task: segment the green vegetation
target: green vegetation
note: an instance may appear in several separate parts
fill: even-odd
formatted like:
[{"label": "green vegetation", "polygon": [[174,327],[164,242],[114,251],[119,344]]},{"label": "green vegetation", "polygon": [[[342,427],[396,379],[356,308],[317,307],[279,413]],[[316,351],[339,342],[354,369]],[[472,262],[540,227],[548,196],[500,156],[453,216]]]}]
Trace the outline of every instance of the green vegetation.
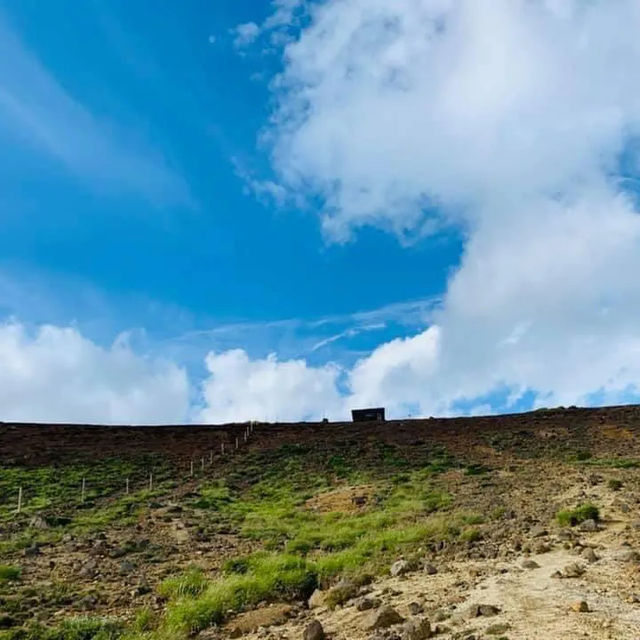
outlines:
[{"label": "green vegetation", "polygon": [[619,479],[610,479],[607,484],[608,488],[614,491],[618,491],[622,488],[623,484]]},{"label": "green vegetation", "polygon": [[572,510],[561,510],[556,515],[557,522],[562,526],[574,526],[588,520],[598,521],[600,518],[599,508],[593,504],[587,503],[579,506]]},{"label": "green vegetation", "polygon": [[[109,640],[116,639],[178,640],[225,619],[229,611],[239,612],[264,601],[307,598],[317,587],[328,588],[344,577],[360,584],[372,575],[388,572],[389,565],[400,553],[408,557],[418,548],[447,542],[472,543],[481,538],[482,517],[456,510],[453,497],[438,487],[437,476],[454,467],[470,475],[489,473],[489,469],[455,460],[444,451],[418,443],[403,447],[387,445],[373,438],[339,443],[339,448],[314,449],[301,445],[250,453],[219,470],[218,477],[203,477],[182,506],[210,532],[223,531],[250,540],[259,551],[226,560],[221,571],[208,576],[198,566],[164,580],[157,589],[158,595],[167,601],[165,613],[159,617],[148,609],[141,610],[125,631],[116,622],[94,618],[82,618],[65,622],[54,629],[25,630],[0,633],[0,640]],[[170,494],[169,470],[161,460],[104,461],[91,466],[72,464],[56,467],[0,469],[0,493],[10,504],[16,486],[23,486],[25,499],[20,529],[0,547],[15,550],[38,541],[58,542],[66,532],[82,535],[114,525],[131,526],[159,499]],[[53,585],[42,597],[48,602],[68,603],[74,594]],[[153,493],[141,487],[152,464],[157,484]],[[125,477],[136,478],[137,491],[125,496],[121,487]],[[0,522],[16,516],[8,505],[0,509]],[[79,493],[83,476],[87,478],[86,502],[81,504]],[[359,506],[350,501],[354,492],[365,497]],[[40,526],[29,524],[33,516],[40,518]]]},{"label": "green vegetation", "polygon": [[18,580],[20,578],[21,572],[20,568],[15,566],[7,565],[0,565],[0,582],[10,582]]}]

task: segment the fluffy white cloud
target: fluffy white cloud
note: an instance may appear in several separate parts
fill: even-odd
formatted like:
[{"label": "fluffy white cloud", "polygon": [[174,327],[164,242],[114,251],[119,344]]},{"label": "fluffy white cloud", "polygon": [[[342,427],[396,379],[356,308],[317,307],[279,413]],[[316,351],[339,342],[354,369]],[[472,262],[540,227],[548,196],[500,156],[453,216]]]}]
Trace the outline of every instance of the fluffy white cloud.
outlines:
[{"label": "fluffy white cloud", "polygon": [[76,329],[42,325],[33,335],[17,322],[0,325],[0,404],[3,421],[137,423],[184,422],[188,413],[189,394],[188,383],[185,371],[173,364],[156,360],[149,360],[134,354],[123,339],[118,341],[110,348],[104,349],[82,336]]},{"label": "fluffy white cloud", "polygon": [[295,196],[321,197],[323,229],[330,240],[345,241],[362,225],[376,225],[406,238],[436,231],[444,225],[459,225],[466,234],[464,254],[428,330],[414,337],[380,346],[347,376],[351,404],[388,404],[394,413],[448,413],[461,404],[472,407],[500,389],[510,394],[499,408],[507,408],[527,391],[534,392],[538,404],[564,404],[622,400],[640,393],[640,280],[640,219],[632,193],[622,188],[624,178],[638,176],[637,138],[640,120],[640,5],[634,0],[593,0],[327,0],[312,6],[309,22],[283,50],[284,71],[273,85],[279,105],[266,135],[281,182]]},{"label": "fluffy white cloud", "polygon": [[369,223],[403,234],[433,229],[433,217],[470,224],[508,209],[513,216],[524,198],[573,189],[615,168],[617,157],[629,135],[637,133],[640,116],[640,5],[634,0],[584,2],[580,0],[327,0],[314,8],[311,23],[284,51],[285,68],[275,85],[279,104],[270,133],[275,166],[285,184],[295,191],[311,189],[324,199],[323,225],[330,238],[341,240],[348,238],[352,229]]},{"label": "fluffy white cloud", "polygon": [[310,366],[303,360],[279,361],[273,354],[264,359],[251,360],[245,351],[236,349],[220,353],[210,352],[205,359],[209,375],[202,385],[202,394],[205,405],[196,419],[204,422],[221,423],[250,420],[281,421],[318,420],[324,417],[340,417],[342,401],[336,385],[340,371],[334,364],[315,368]]}]

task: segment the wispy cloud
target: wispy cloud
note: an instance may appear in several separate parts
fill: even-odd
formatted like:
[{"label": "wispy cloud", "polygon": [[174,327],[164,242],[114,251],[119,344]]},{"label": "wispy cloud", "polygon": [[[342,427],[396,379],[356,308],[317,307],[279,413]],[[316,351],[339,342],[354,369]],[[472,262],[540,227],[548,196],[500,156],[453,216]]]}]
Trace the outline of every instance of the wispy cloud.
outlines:
[{"label": "wispy cloud", "polygon": [[183,180],[167,163],[163,156],[140,141],[135,141],[132,132],[123,130],[116,123],[95,115],[71,95],[14,33],[4,17],[0,13],[0,134],[18,144],[26,145],[39,152],[57,159],[71,172],[100,190],[118,194],[123,193],[139,195],[156,205],[177,205],[192,204],[189,189]]}]

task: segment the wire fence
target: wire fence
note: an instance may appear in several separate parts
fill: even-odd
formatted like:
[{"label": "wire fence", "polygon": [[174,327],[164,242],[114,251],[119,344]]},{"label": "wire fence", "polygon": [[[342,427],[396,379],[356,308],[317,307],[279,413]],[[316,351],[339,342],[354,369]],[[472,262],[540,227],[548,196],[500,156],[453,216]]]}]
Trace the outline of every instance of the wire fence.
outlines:
[{"label": "wire fence", "polygon": [[[211,447],[190,458],[185,468],[184,462],[177,464],[170,464],[165,460],[149,460],[141,464],[118,465],[112,469],[95,471],[93,478],[91,472],[74,467],[71,471],[67,470],[64,478],[58,477],[49,472],[36,474],[34,478],[17,478],[17,482],[12,482],[10,478],[0,489],[0,502],[4,507],[4,515],[19,516],[27,511],[32,512],[51,505],[64,506],[56,499],[77,491],[77,506],[91,506],[94,500],[120,495],[129,496],[140,491],[152,492],[168,483],[178,486],[203,477],[216,466],[215,462],[230,458],[241,452],[251,439],[257,422],[251,421],[244,428],[242,433],[233,435],[229,441],[221,441],[217,450]],[[44,498],[42,488],[46,489]]]}]

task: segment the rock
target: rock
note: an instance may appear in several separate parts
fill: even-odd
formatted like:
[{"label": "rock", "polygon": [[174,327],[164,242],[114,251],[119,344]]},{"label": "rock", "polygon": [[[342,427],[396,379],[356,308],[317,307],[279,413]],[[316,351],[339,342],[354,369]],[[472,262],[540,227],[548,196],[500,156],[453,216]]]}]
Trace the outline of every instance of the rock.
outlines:
[{"label": "rock", "polygon": [[588,547],[584,549],[582,553],[582,557],[590,563],[596,562],[599,559],[595,552],[591,547]]},{"label": "rock", "polygon": [[303,640],[324,640],[325,636],[325,633],[321,623],[317,620],[314,620],[305,627],[303,634]]},{"label": "rock", "polygon": [[379,610],[372,614],[366,624],[366,629],[371,630],[381,629],[389,627],[393,625],[402,623],[404,619],[398,612],[389,605],[385,605],[379,609]]},{"label": "rock", "polygon": [[479,604],[471,607],[468,617],[472,618],[481,617],[488,617],[496,615],[500,613],[500,610],[497,606],[488,604]]},{"label": "rock", "polygon": [[390,569],[390,573],[392,577],[397,577],[406,574],[410,569],[410,564],[405,560],[399,560],[392,564]]},{"label": "rock", "polygon": [[571,603],[570,607],[573,611],[578,612],[589,612],[589,607],[586,601],[582,600],[578,600]]},{"label": "rock", "polygon": [[438,573],[438,569],[432,564],[426,563],[424,569],[425,573],[429,575],[434,575]]},{"label": "rock", "polygon": [[616,560],[620,562],[629,563],[635,563],[640,561],[640,554],[633,550],[628,550],[620,552],[616,556]]},{"label": "rock", "polygon": [[407,605],[409,610],[412,615],[416,615],[422,613],[423,611],[423,606],[417,602],[411,602]]},{"label": "rock", "polygon": [[484,632],[488,635],[494,636],[501,635],[505,633],[510,629],[510,625],[507,623],[497,623],[487,627]]},{"label": "rock", "polygon": [[39,516],[34,516],[29,523],[29,527],[43,530],[43,529],[49,529],[49,525],[43,517]]},{"label": "rock", "polygon": [[23,550],[23,555],[26,557],[34,557],[40,555],[41,553],[37,543],[33,543],[31,546],[27,547]]},{"label": "rock", "polygon": [[308,600],[308,607],[311,609],[317,608],[325,606],[325,600],[326,592],[316,589],[312,594]]},{"label": "rock", "polygon": [[579,527],[580,531],[587,532],[595,532],[600,530],[598,523],[592,519],[588,519],[581,523]]},{"label": "rock", "polygon": [[551,548],[549,544],[543,542],[539,542],[534,548],[535,553],[538,554],[542,554],[547,553],[551,551]]},{"label": "rock", "polygon": [[128,575],[132,573],[135,569],[134,565],[129,561],[125,560],[120,563],[119,570],[120,575]]},{"label": "rock", "polygon": [[433,636],[429,620],[426,617],[421,619],[409,620],[403,626],[401,636],[402,640],[424,640]]},{"label": "rock", "polygon": [[356,601],[355,606],[358,611],[363,611],[370,610],[376,608],[380,606],[381,602],[380,600],[376,598],[362,597]]},{"label": "rock", "polygon": [[560,575],[564,578],[578,578],[584,574],[585,570],[582,566],[577,563],[572,563],[566,566],[565,566]]},{"label": "rock", "polygon": [[96,574],[98,570],[98,564],[94,557],[92,558],[82,565],[77,573],[82,577],[87,578],[93,578]]},{"label": "rock", "polygon": [[538,563],[531,559],[528,559],[524,560],[521,566],[525,569],[536,569],[540,567]]},{"label": "rock", "polygon": [[354,582],[347,580],[340,580],[335,586],[328,590],[324,598],[324,604],[333,609],[335,606],[343,604],[357,595],[358,589]]},{"label": "rock", "polygon": [[548,535],[548,530],[541,526],[536,526],[531,529],[529,533],[531,538],[539,538]]}]

